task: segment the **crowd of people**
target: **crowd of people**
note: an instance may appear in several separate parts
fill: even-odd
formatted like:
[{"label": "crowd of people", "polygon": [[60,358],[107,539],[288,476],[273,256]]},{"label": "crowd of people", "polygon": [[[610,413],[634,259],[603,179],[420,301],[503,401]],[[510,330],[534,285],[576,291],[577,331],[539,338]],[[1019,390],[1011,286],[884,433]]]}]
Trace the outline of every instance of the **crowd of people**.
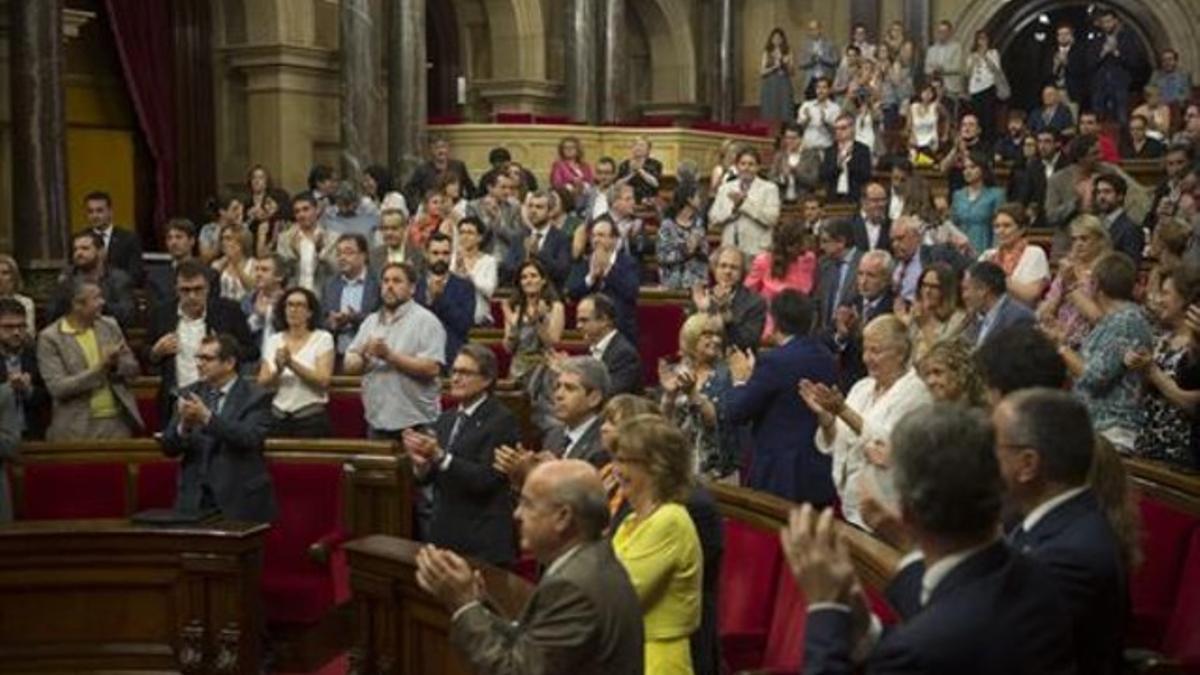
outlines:
[{"label": "crowd of people", "polygon": [[[289,196],[262,165],[249,170],[243,192],[214,197],[208,224],[175,217],[161,227],[169,264],[144,266],[138,237],[115,225],[110,195],[93,191],[83,202],[89,226],[73,235],[70,264],[39,317],[12,258],[0,255],[0,459],[21,439],[71,440],[131,437],[145,427],[129,384],[139,374],[158,375],[164,452],[182,459],[178,508],[267,523],[277,512],[261,448],[266,437],[330,437],[330,390],[334,375],[360,376],[367,436],[402,444],[418,482],[419,582],[453,611],[452,638],[473,663],[490,672],[719,672],[715,590],[722,553],[721,523],[702,479],[738,483],[803,504],[782,536],[790,568],[810,603],[805,647],[812,672],[842,672],[856,643],[875,665],[933,661],[966,673],[975,641],[1000,634],[993,672],[1117,672],[1124,614],[1138,540],[1118,456],[1200,467],[1200,163],[1200,107],[1169,48],[1139,108],[1119,92],[1140,50],[1111,11],[1099,10],[1097,33],[1076,45],[1077,27],[1059,26],[1040,108],[996,124],[995,105],[1009,85],[984,33],[964,52],[946,21],[923,54],[894,26],[877,46],[859,28],[840,54],[813,21],[804,47],[792,52],[782,31],[772,32],[763,56],[763,111],[786,119],[769,162],[752,146],[726,142],[707,181],[695,165],[680,164],[671,195],[648,138],[636,138],[626,158],[588,159],[578,138],[563,138],[545,187],[503,147],[476,184],[444,138],[430,141],[430,156],[401,187],[382,166],[339,179],[330,167],[313,166],[306,189]],[[888,596],[904,619],[930,604],[937,614],[880,635],[870,625],[831,520],[835,516],[910,552]],[[511,567],[522,550],[534,555],[544,572],[529,613],[514,629],[490,612],[464,556]],[[658,362],[656,387],[644,381],[637,315],[640,289],[650,283],[678,292],[687,306],[676,356]],[[526,448],[512,413],[493,392],[501,374],[497,349],[506,351],[541,442]],[[1144,188],[1120,168],[1123,157],[1162,161],[1164,182]],[[986,613],[952,586],[1004,593]],[[571,308],[585,350],[572,356],[561,350]],[[495,325],[500,347],[471,340],[472,328]],[[135,328],[147,336],[136,354],[126,337]],[[1116,140],[1102,123],[1112,120],[1129,134]],[[931,186],[930,172],[943,173],[949,192]],[[1008,167],[1008,184],[996,185],[996,164]],[[1050,228],[1051,242],[1032,239],[1035,228]],[[0,488],[0,519],[12,515]],[[455,405],[441,409],[444,382]],[[145,288],[144,316],[133,288]]]}]

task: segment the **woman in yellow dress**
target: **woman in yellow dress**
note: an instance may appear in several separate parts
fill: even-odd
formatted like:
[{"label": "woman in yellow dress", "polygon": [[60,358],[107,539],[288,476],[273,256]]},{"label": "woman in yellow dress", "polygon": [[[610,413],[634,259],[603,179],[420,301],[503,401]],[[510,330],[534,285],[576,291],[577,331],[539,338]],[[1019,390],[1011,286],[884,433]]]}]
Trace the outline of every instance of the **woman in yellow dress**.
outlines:
[{"label": "woman in yellow dress", "polygon": [[645,636],[645,674],[650,675],[691,675],[693,671],[688,640],[700,624],[702,576],[702,555],[697,533],[688,512],[682,504],[691,489],[692,467],[691,450],[681,432],[660,417],[646,414],[626,419],[618,428],[614,457],[621,488],[632,509],[613,535],[612,544],[617,557],[627,570],[642,606]]}]

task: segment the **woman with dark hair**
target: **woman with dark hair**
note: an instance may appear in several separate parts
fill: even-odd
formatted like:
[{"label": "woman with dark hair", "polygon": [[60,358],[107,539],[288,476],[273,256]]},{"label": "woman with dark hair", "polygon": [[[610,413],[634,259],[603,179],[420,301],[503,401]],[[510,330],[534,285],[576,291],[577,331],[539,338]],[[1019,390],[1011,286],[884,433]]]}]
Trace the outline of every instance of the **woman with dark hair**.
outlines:
[{"label": "woman with dark hair", "polygon": [[486,240],[488,234],[486,226],[476,217],[468,217],[458,220],[454,252],[451,263],[451,268],[455,274],[471,282],[476,292],[475,325],[491,325],[492,321],[491,301],[498,283],[498,265],[494,256],[481,250],[482,242]]},{"label": "woman with dark hair", "polygon": [[407,202],[401,193],[395,189],[392,173],[389,169],[381,165],[369,165],[363,170],[363,174],[360,180],[362,202],[371,206],[376,214],[385,209],[392,209],[399,210],[405,213],[409,212]]},{"label": "woman with dark hair", "polygon": [[556,189],[565,189],[576,197],[585,193],[595,184],[595,178],[591,167],[584,159],[584,152],[579,139],[573,136],[563,137],[558,146],[557,157],[552,166],[550,177],[552,187]]},{"label": "woman with dark hair", "polygon": [[210,264],[221,255],[221,234],[227,226],[244,226],[244,200],[239,196],[229,193],[224,193],[208,200],[206,210],[210,213],[211,221],[203,226],[198,234],[199,256],[202,262]]},{"label": "woman with dark hair", "polygon": [[660,282],[664,287],[674,290],[689,290],[698,285],[705,285],[708,279],[708,257],[707,226],[702,207],[702,199],[698,185],[688,181],[677,188],[658,231],[656,251],[660,275]]},{"label": "woman with dark hair", "polygon": [[962,170],[964,186],[953,193],[951,203],[951,216],[954,224],[966,234],[972,248],[976,251],[985,251],[991,248],[993,236],[992,227],[993,217],[1005,198],[1003,189],[995,187],[990,158],[983,152],[974,149],[963,159]]},{"label": "woman with dark hair", "polygon": [[919,89],[916,96],[908,106],[905,125],[910,157],[915,167],[929,167],[934,165],[940,156],[940,150],[945,144],[948,122],[946,112],[939,100],[937,91],[933,83],[927,81]]},{"label": "woman with dark hair", "polygon": [[913,360],[920,360],[936,343],[957,339],[967,325],[967,317],[960,303],[959,278],[955,271],[946,263],[936,262],[923,269],[919,278],[916,300],[910,307],[907,303],[896,303],[896,316],[907,325],[910,340],[913,345]]},{"label": "woman with dark hair", "polygon": [[998,246],[983,253],[980,260],[994,263],[1003,269],[1006,276],[1008,294],[1030,306],[1036,306],[1050,282],[1050,267],[1044,251],[1039,245],[1029,243],[1026,238],[1028,222],[1025,206],[1017,203],[1007,203],[998,208],[993,218],[993,228]]},{"label": "woman with dark hair", "polygon": [[247,199],[245,203],[246,223],[255,239],[255,255],[263,255],[274,251],[276,239],[284,224],[291,219],[291,200],[288,193],[276,187],[268,170],[262,164],[256,164],[247,172]]},{"label": "woman with dark hair", "polygon": [[511,376],[518,380],[527,380],[536,369],[545,362],[546,356],[562,338],[565,322],[564,306],[541,263],[534,258],[523,263],[517,270],[518,286],[515,293],[503,302],[505,344],[512,357]]},{"label": "woman with dark hair", "polygon": [[276,331],[265,340],[258,378],[259,385],[275,391],[272,406],[273,423],[270,436],[294,438],[322,438],[333,435],[327,408],[328,392],[334,368],[335,348],[333,337],[328,331],[318,328],[321,313],[319,300],[312,291],[294,286],[282,294],[274,310],[272,320]]},{"label": "woman with dark hair", "polygon": [[776,27],[771,32],[764,47],[760,75],[760,119],[780,122],[792,119],[794,111],[794,93],[792,83],[793,59],[787,37],[781,28]]},{"label": "woman with dark hair", "polygon": [[990,45],[990,38],[985,31],[980,30],[975,33],[972,50],[966,57],[966,70],[968,74],[968,90],[971,108],[980,121],[982,138],[989,142],[995,138],[996,124],[995,125],[997,100],[1007,99],[1008,84],[1002,67],[999,52]]},{"label": "woman with dark hair", "polygon": [[[754,257],[748,274],[744,282],[746,288],[762,297],[768,306],[777,295],[787,289],[797,290],[804,295],[809,295],[813,289],[817,263],[813,236],[808,234],[800,222],[790,220],[782,223],[772,230],[770,248]],[[773,332],[773,322],[769,314],[764,329],[764,337]]]}]

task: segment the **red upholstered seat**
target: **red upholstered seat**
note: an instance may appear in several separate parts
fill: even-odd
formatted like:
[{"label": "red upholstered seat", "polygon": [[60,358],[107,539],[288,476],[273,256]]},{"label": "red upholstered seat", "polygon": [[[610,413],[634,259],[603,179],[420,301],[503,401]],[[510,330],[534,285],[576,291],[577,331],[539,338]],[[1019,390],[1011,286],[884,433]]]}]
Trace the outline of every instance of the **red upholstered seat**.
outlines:
[{"label": "red upholstered seat", "polygon": [[136,397],[136,404],[144,424],[144,428],[140,436],[149,437],[162,430],[163,422],[160,418],[157,396],[153,391],[148,394],[139,391]]},{"label": "red upholstered seat", "polygon": [[93,463],[29,464],[24,467],[24,499],[18,511],[19,518],[40,520],[59,519],[114,518],[124,517],[128,514],[126,491],[127,472],[124,463]]},{"label": "red upholstered seat", "polygon": [[767,639],[771,624],[776,584],[782,568],[782,557],[777,533],[752,527],[732,519],[725,519],[724,548],[726,552],[720,573],[718,597],[718,632],[725,662],[733,671],[756,667],[763,662]]},{"label": "red upholstered seat", "polygon": [[561,125],[570,124],[572,121],[569,116],[561,115],[549,115],[547,116],[539,116],[535,117],[536,122],[540,124],[554,124]]},{"label": "red upholstered seat", "polygon": [[135,489],[135,512],[154,508],[170,508],[174,505],[177,493],[178,483],[179,466],[177,462],[169,460],[147,462],[138,465]]},{"label": "red upholstered seat", "polygon": [[[349,598],[348,577],[344,556],[340,554],[340,544],[348,537],[343,525],[342,468],[336,464],[293,462],[271,462],[269,467],[274,483],[279,515],[266,537],[264,558],[263,591],[266,613],[269,622],[306,624],[316,622],[337,603]],[[309,553],[310,546],[323,542],[329,544],[331,555],[328,565],[315,561]]]},{"label": "red upholstered seat", "polygon": [[330,391],[328,410],[331,420],[335,438],[365,438],[367,429],[361,393],[357,391],[349,392]]},{"label": "red upholstered seat", "polygon": [[1175,607],[1164,637],[1162,651],[1169,657],[1187,667],[1189,673],[1200,669],[1200,528],[1196,528],[1193,532],[1184,562],[1176,596]]},{"label": "red upholstered seat", "polygon": [[1143,525],[1143,563],[1132,576],[1130,586],[1132,617],[1129,633],[1129,642],[1136,646],[1161,650],[1163,637],[1180,591],[1180,583],[1187,549],[1198,526],[1197,518],[1142,495],[1139,502]]},{"label": "red upholstered seat", "polygon": [[505,319],[503,309],[503,300],[498,298],[493,298],[490,302],[490,308],[492,320],[492,325],[503,329],[505,323]]},{"label": "red upholstered seat", "polygon": [[786,674],[799,673],[802,668],[804,652],[804,633],[807,615],[806,602],[802,590],[798,588],[786,565],[782,565],[773,597],[773,611],[762,663],[754,671],[759,672]]},{"label": "red upholstered seat", "polygon": [[498,342],[491,342],[486,344],[496,357],[498,377],[501,379],[508,378],[511,365],[512,357],[505,345]]},{"label": "red upholstered seat", "polygon": [[534,121],[534,117],[531,113],[515,112],[497,112],[495,115],[495,122],[502,124],[532,124]]},{"label": "red upholstered seat", "polygon": [[650,387],[658,384],[658,359],[678,353],[679,347],[679,331],[686,318],[684,307],[678,304],[664,303],[662,304],[645,304],[637,306],[637,321],[639,328],[638,348],[643,368],[643,382]]}]

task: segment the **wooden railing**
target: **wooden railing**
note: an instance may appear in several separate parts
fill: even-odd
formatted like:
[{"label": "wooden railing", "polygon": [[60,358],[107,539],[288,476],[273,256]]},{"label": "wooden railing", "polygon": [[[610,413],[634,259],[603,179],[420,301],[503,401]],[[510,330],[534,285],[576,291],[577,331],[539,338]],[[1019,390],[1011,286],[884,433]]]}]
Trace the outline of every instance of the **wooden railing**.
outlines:
[{"label": "wooden railing", "polygon": [[1165,503],[1185,512],[1200,518],[1200,474],[1185,472],[1164,462],[1141,459],[1124,459],[1125,466],[1132,480],[1134,488],[1150,498]]}]

